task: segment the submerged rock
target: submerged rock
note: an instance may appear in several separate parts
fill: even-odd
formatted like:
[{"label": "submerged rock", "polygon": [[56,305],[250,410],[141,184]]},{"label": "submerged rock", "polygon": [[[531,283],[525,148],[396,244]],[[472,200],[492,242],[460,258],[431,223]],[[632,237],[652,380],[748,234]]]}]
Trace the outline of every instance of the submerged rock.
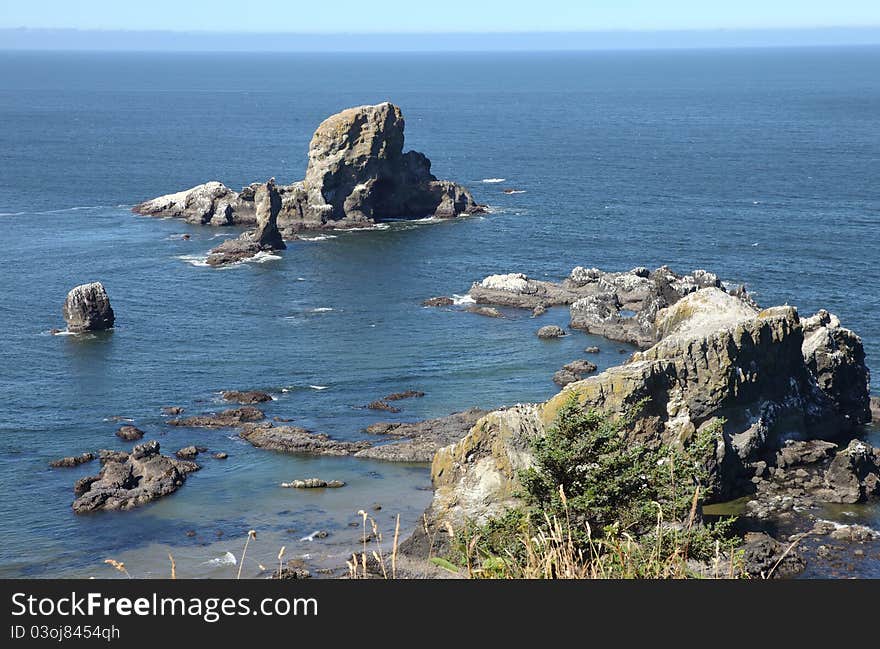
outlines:
[{"label": "submerged rock", "polygon": [[71,468],[95,460],[95,455],[89,451],[78,456],[69,456],[54,460],[49,462],[49,466],[53,468]]},{"label": "submerged rock", "polygon": [[400,409],[390,404],[383,400],[377,400],[370,403],[366,406],[367,409],[376,410],[381,410],[396,413],[400,412]]},{"label": "submerged rock", "polygon": [[104,287],[100,281],[77,286],[70,290],[67,296],[62,310],[68,331],[76,333],[105,330],[112,328],[115,322],[115,315]]},{"label": "submerged rock", "polygon": [[174,492],[183,485],[188,474],[200,468],[197,464],[170,458],[159,453],[159,442],[151,441],[135,447],[130,454],[121,454],[116,458],[105,462],[99,474],[78,480],[75,486],[76,498],[72,505],[74,512],[78,514],[99,510],[127,510],[147,503]]},{"label": "submerged rock", "polygon": [[471,305],[465,308],[466,313],[467,312],[491,318],[504,318],[504,314],[494,307]]},{"label": "submerged rock", "polygon": [[383,397],[382,401],[395,401],[412,398],[420,398],[425,396],[424,392],[416,390],[408,390],[401,392],[393,393]]},{"label": "submerged rock", "polygon": [[180,419],[168,420],[167,425],[196,428],[214,428],[235,427],[246,423],[259,421],[265,419],[265,414],[259,409],[249,406],[229,409],[216,413],[196,416]]},{"label": "submerged rock", "polygon": [[880,422],[880,397],[874,396],[870,398],[870,410],[872,417],[872,421],[876,422]]},{"label": "submerged rock", "polygon": [[[279,187],[278,228],[288,234],[302,229],[347,228],[373,224],[384,219],[408,219],[430,217],[446,218],[486,211],[485,207],[476,203],[467,189],[451,181],[438,180],[430,171],[431,163],[427,157],[415,151],[403,152],[404,136],[404,120],[399,108],[388,102],[375,105],[349,108],[326,119],[317,127],[309,146],[307,171],[303,181]],[[253,224],[258,220],[260,204],[259,186],[251,185],[236,193],[215,180],[185,191],[156,198],[134,206],[133,211],[140,214],[183,218],[190,222],[211,225]],[[258,237],[260,246],[268,242]]]},{"label": "submerged rock", "polygon": [[369,446],[371,442],[365,441],[351,442],[334,440],[325,434],[315,433],[302,428],[290,426],[275,426],[263,424],[245,426],[239,433],[240,437],[256,447],[286,453],[312,455],[345,456],[350,455]]}]

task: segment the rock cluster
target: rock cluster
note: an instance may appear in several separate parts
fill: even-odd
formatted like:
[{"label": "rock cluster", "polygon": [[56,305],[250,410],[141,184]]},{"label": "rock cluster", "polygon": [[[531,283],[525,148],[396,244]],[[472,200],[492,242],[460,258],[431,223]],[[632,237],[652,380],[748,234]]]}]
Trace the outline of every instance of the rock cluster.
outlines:
[{"label": "rock cluster", "polygon": [[53,468],[71,468],[91,461],[95,459],[95,455],[90,452],[85,452],[77,456],[69,456],[57,459],[49,462],[49,466]]},{"label": "rock cluster", "polygon": [[256,229],[244,233],[236,239],[229,239],[210,251],[206,261],[209,266],[222,266],[240,262],[254,257],[262,252],[274,251],[286,249],[286,245],[278,229],[278,218],[281,208],[281,197],[273,177],[264,185],[260,185],[255,192],[255,211]]},{"label": "rock cluster", "polygon": [[[660,310],[674,304],[684,296],[706,287],[713,287],[722,292],[726,292],[717,276],[704,270],[697,270],[687,275],[678,275],[665,266],[652,271],[640,266],[626,272],[605,272],[595,268],[579,267],[574,268],[566,279],[558,283],[533,279],[522,273],[491,275],[472,285],[468,295],[481,305],[491,304],[532,310],[535,313],[543,313],[550,306],[569,306],[571,327],[614,340],[631,343],[641,347],[648,347],[664,335],[655,328],[655,318]],[[743,304],[744,308],[755,306],[741,286],[732,292]]]},{"label": "rock cluster", "polygon": [[[405,121],[398,106],[387,102],[346,109],[324,120],[315,131],[309,146],[307,171],[303,181],[278,187],[277,226],[286,236],[305,229],[364,227],[385,219],[446,218],[485,211],[485,207],[477,204],[467,189],[451,181],[439,180],[432,174],[430,160],[423,154],[413,151],[403,152]],[[212,225],[251,225],[258,221],[261,197],[259,185],[254,184],[236,192],[215,180],[181,192],[152,199],[134,207],[133,211],[140,214],[183,218],[192,223]],[[255,244],[278,249],[277,240],[268,241],[257,235]],[[224,254],[234,252],[231,242]]]},{"label": "rock cluster", "polygon": [[260,391],[241,391],[235,390],[233,391],[224,391],[221,396],[225,401],[238,403],[244,405],[250,405],[258,403],[270,402],[273,398],[270,394]]},{"label": "rock cluster", "polygon": [[265,419],[265,414],[260,410],[251,406],[244,406],[239,408],[229,409],[216,413],[194,416],[181,419],[174,419],[168,420],[167,425],[196,428],[223,428],[240,426],[245,423],[255,422]]},{"label": "rock cluster", "polygon": [[396,441],[385,444],[371,446],[357,452],[355,456],[390,461],[424,463],[430,462],[437,450],[462,438],[480,417],[486,414],[484,410],[473,408],[443,417],[411,423],[396,423],[384,422],[371,425],[365,431],[369,433],[391,437]]},{"label": "rock cluster", "polygon": [[298,454],[340,456],[351,455],[369,446],[371,442],[365,441],[351,442],[335,440],[324,434],[315,433],[302,428],[291,426],[276,426],[268,424],[247,425],[243,427],[239,434],[241,438],[247,441],[256,447],[285,453]]},{"label": "rock cluster", "polygon": [[74,512],[79,514],[99,510],[127,510],[147,503],[174,492],[183,485],[188,474],[199,469],[197,464],[164,456],[159,453],[159,442],[151,441],[137,446],[129,453],[101,454],[103,466],[99,474],[83,478],[76,483],[74,489],[76,497],[72,505]]},{"label": "rock cluster", "polygon": [[589,374],[593,373],[598,369],[596,365],[586,360],[580,359],[571,362],[565,365],[553,375],[553,381],[561,387],[583,379]]},{"label": "rock cluster", "polygon": [[63,305],[62,312],[67,325],[67,330],[73,333],[106,330],[112,328],[115,322],[115,315],[105,288],[101,282],[94,282],[77,286],[70,290]]}]

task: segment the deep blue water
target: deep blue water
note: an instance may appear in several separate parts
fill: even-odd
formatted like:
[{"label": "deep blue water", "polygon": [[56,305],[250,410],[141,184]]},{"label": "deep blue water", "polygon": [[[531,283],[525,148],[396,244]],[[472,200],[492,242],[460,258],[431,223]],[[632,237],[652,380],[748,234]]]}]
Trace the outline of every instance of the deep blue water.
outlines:
[{"label": "deep blue water", "polygon": [[[168,429],[160,406],[183,405],[190,413],[215,408],[222,389],[272,389],[279,397],[266,412],[341,438],[356,438],[371,421],[444,415],[457,409],[545,399],[556,391],[550,375],[590,343],[601,346],[600,368],[620,362],[619,346],[581,333],[548,344],[532,335],[538,324],[567,324],[567,309],[553,310],[538,322],[521,313],[503,321],[419,306],[424,297],[465,292],[472,281],[491,273],[519,271],[556,280],[577,264],[616,269],[667,264],[682,271],[707,267],[727,280],[747,283],[762,304],[795,303],[804,313],[827,307],[864,338],[870,365],[880,368],[880,338],[877,233],[880,215],[880,48],[537,54],[437,54],[401,55],[0,53],[0,346],[0,576],[109,576],[104,557],[124,558],[134,575],[167,575],[167,552],[174,552],[181,576],[228,576],[232,568],[205,563],[229,550],[239,555],[246,530],[258,530],[244,574],[256,574],[258,561],[271,566],[279,548],[338,565],[353,546],[358,509],[381,503],[377,517],[387,534],[399,512],[404,530],[412,529],[430,498],[427,468],[348,459],[303,459],[259,451],[223,432]],[[462,182],[494,209],[486,216],[440,223],[394,224],[387,229],[291,243],[281,259],[218,271],[189,263],[232,232],[134,216],[128,208],[138,201],[216,178],[234,188],[272,176],[284,183],[303,178],[310,135],[321,119],[345,107],[385,100],[400,104],[407,121],[407,146],[427,153],[437,176]],[[114,437],[112,415],[131,418],[170,451],[194,442],[230,452],[225,463],[209,459],[176,495],[136,511],[77,517],[70,510],[73,481],[98,467],[49,471],[47,461],[61,455],[126,446]],[[116,331],[101,336],[50,336],[47,330],[64,325],[59,311],[68,288],[97,278],[105,283],[118,316]],[[359,408],[388,392],[412,388],[428,393],[395,416]],[[277,488],[278,481],[313,476],[346,479],[346,488],[315,494]],[[298,541],[317,528],[331,532],[326,541]],[[526,191],[505,196],[502,187]]]}]

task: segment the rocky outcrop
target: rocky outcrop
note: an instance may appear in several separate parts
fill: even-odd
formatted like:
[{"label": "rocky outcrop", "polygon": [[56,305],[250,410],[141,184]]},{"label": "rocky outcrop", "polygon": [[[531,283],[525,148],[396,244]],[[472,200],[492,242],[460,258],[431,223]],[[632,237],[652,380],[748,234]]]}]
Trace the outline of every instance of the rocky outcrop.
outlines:
[{"label": "rocky outcrop", "polygon": [[491,318],[504,318],[504,314],[496,308],[476,305],[470,305],[465,308],[467,312]]},{"label": "rocky outcrop", "polygon": [[870,398],[870,410],[873,422],[880,422],[880,397],[875,396]]},{"label": "rocky outcrop", "polygon": [[78,456],[69,456],[57,459],[49,462],[49,466],[53,468],[70,468],[78,466],[85,463],[93,461],[95,459],[95,455],[89,451]]},{"label": "rocky outcrop", "polygon": [[221,396],[225,401],[238,403],[244,405],[249,405],[259,403],[269,402],[273,400],[272,396],[265,392],[253,390],[249,391],[235,391],[224,391]]},{"label": "rocky outcrop", "polygon": [[284,453],[311,455],[344,456],[353,454],[369,446],[371,442],[365,441],[350,442],[335,440],[324,434],[315,433],[302,428],[291,426],[274,426],[270,424],[261,425],[246,425],[239,433],[240,437],[256,447]]},{"label": "rocky outcrop", "polygon": [[76,497],[72,505],[74,512],[78,514],[99,510],[127,510],[147,503],[172,493],[182,486],[188,474],[199,469],[197,464],[170,458],[159,453],[159,442],[151,441],[134,448],[130,454],[122,453],[104,463],[100,473],[77,481],[74,489]]},{"label": "rocky outcrop", "polygon": [[880,450],[860,440],[852,440],[846,448],[836,454],[825,474],[825,481],[828,491],[824,499],[829,502],[846,503],[853,503],[864,501],[873,496],[880,495]]},{"label": "rocky outcrop", "polygon": [[115,315],[104,287],[100,281],[77,286],[69,292],[64,303],[62,311],[68,331],[75,333],[104,330],[112,328],[115,322]]},{"label": "rocky outcrop", "polygon": [[133,208],[134,212],[142,215],[181,218],[192,224],[221,226],[230,225],[249,225],[255,222],[254,193],[252,188],[244,188],[241,193],[233,191],[218,181],[211,181],[180,192],[161,196],[139,204]]},{"label": "rocky outcrop", "polygon": [[[615,340],[631,343],[646,349],[662,337],[655,329],[655,317],[660,310],[675,303],[684,296],[705,287],[713,287],[725,292],[717,276],[704,270],[697,270],[688,275],[679,275],[664,266],[653,271],[640,267],[624,272],[605,272],[595,268],[575,267],[566,279],[558,283],[532,279],[521,273],[491,275],[473,284],[468,294],[479,304],[493,304],[541,311],[550,306],[568,305],[570,310],[570,327]],[[745,306],[755,306],[741,286],[732,292]]]},{"label": "rocky outcrop", "polygon": [[117,437],[126,441],[136,441],[142,439],[145,434],[142,430],[132,425],[123,425],[115,433]]},{"label": "rocky outcrop", "polygon": [[565,336],[565,332],[562,328],[555,325],[547,325],[538,329],[536,333],[537,337],[541,339],[552,339]]},{"label": "rocky outcrop", "polygon": [[465,411],[438,418],[411,423],[394,423],[386,422],[374,424],[367,428],[366,432],[397,439],[390,443],[372,446],[356,453],[356,457],[376,459],[387,461],[423,463],[429,463],[438,449],[459,440],[466,434],[479,418],[486,414],[485,410],[473,408]]},{"label": "rocky outcrop", "polygon": [[[430,160],[423,154],[413,151],[403,152],[405,121],[399,108],[388,101],[377,105],[349,108],[326,119],[318,126],[309,145],[307,170],[304,181],[278,187],[278,226],[285,235],[306,229],[363,227],[385,219],[406,219],[430,217],[446,218],[485,211],[485,207],[477,204],[467,189],[451,181],[439,180],[432,174]],[[258,186],[251,185],[236,193],[221,183],[214,181],[174,194],[158,197],[135,206],[132,211],[145,215],[183,218],[192,223],[215,225],[251,225],[259,220],[260,198]]]},{"label": "rocky outcrop", "polygon": [[751,532],[746,534],[743,540],[742,554],[743,568],[746,574],[754,579],[787,578],[795,576],[804,570],[806,563],[796,550],[778,541],[765,533],[757,532]]},{"label": "rocky outcrop", "polygon": [[216,413],[194,416],[181,419],[168,420],[168,425],[175,426],[197,428],[216,428],[235,427],[247,423],[259,421],[265,418],[265,414],[259,409],[249,406],[229,409]]},{"label": "rocky outcrop", "polygon": [[561,387],[583,379],[588,375],[594,372],[598,369],[596,365],[586,360],[580,359],[572,362],[565,365],[553,375],[553,381]]},{"label": "rocky outcrop", "polygon": [[627,432],[634,439],[650,444],[685,442],[697,432],[717,422],[724,422],[712,464],[715,498],[728,498],[750,486],[757,467],[771,459],[793,432],[808,438],[844,439],[868,418],[862,407],[868,391],[868,373],[858,337],[841,327],[835,319],[821,319],[830,330],[825,340],[832,340],[840,352],[840,341],[846,341],[846,350],[822,377],[814,372],[812,359],[830,352],[824,345],[805,345],[813,330],[812,319],[807,319],[807,331],[794,307],[778,307],[758,311],[740,298],[713,287],[691,292],[655,316],[655,326],[665,337],[647,350],[634,354],[627,362],[584,380],[572,383],[543,405],[521,405],[488,414],[461,440],[438,451],[431,466],[436,495],[432,507],[433,516],[455,522],[470,518],[481,520],[506,508],[518,490],[517,472],[532,463],[530,439],[542,435],[564,403],[573,398],[585,408],[596,409],[617,417],[646,400]]},{"label": "rocky outcrop", "polygon": [[317,478],[308,478],[306,479],[299,479],[288,482],[283,482],[279,485],[284,488],[305,489],[328,488],[340,488],[345,486],[345,482],[337,480],[331,480],[329,481]]},{"label": "rocky outcrop", "polygon": [[278,217],[282,203],[280,195],[275,183],[275,179],[271,178],[268,182],[258,187],[255,192],[255,213],[256,229],[244,233],[236,239],[229,239],[210,251],[206,261],[211,266],[222,266],[240,262],[254,257],[262,252],[274,251],[286,249],[286,245],[278,229]]}]

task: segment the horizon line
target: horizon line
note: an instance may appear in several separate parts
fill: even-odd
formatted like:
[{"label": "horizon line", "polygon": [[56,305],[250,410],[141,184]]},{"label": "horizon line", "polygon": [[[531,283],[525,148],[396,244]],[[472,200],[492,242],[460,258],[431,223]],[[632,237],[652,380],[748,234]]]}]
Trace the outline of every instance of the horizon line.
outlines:
[{"label": "horizon line", "polygon": [[0,27],[0,50],[14,51],[273,52],[437,52],[584,51],[678,49],[710,49],[880,45],[880,25],[873,26],[798,27],[794,28],[741,28],[567,31],[427,32],[246,32],[195,30],[182,31],[164,30]]}]

